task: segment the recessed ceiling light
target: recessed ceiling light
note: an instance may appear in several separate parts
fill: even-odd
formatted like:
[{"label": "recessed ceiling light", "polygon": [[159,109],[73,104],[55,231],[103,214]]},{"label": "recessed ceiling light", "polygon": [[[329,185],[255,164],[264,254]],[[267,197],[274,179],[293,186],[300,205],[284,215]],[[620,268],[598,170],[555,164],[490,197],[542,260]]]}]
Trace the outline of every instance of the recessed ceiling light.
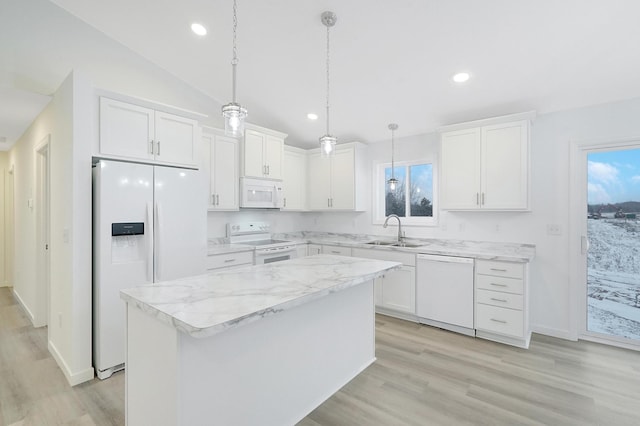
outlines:
[{"label": "recessed ceiling light", "polygon": [[200,36],[203,36],[207,34],[207,30],[202,24],[198,23],[192,23],[191,26],[192,31],[196,34]]},{"label": "recessed ceiling light", "polygon": [[308,115],[307,113],[307,118],[310,120],[316,120],[318,119],[318,115],[313,113],[309,113]]},{"label": "recessed ceiling light", "polygon": [[470,76],[471,75],[467,72],[460,72],[453,75],[452,80],[457,83],[463,83],[469,80]]}]

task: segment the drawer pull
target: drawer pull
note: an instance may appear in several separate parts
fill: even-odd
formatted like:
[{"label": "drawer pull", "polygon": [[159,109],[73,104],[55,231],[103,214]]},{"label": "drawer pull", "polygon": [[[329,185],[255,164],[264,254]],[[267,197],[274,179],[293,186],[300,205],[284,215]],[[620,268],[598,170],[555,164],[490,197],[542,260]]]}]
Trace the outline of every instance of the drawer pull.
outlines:
[{"label": "drawer pull", "polygon": [[340,251],[332,250],[331,253],[336,254],[340,254]]},{"label": "drawer pull", "polygon": [[507,324],[507,321],[493,318],[490,318],[490,320],[495,322],[503,324]]},{"label": "drawer pull", "polygon": [[224,260],[224,264],[225,263],[235,262],[237,260],[234,258],[232,259],[228,259]]},{"label": "drawer pull", "polygon": [[490,285],[500,287],[507,287],[507,285],[505,284],[495,283],[491,282]]},{"label": "drawer pull", "polygon": [[494,297],[490,298],[490,300],[500,302],[506,303],[508,301],[505,299],[492,298]]},{"label": "drawer pull", "polygon": [[491,271],[502,272],[507,272],[507,270],[506,269],[494,268],[490,268]]}]

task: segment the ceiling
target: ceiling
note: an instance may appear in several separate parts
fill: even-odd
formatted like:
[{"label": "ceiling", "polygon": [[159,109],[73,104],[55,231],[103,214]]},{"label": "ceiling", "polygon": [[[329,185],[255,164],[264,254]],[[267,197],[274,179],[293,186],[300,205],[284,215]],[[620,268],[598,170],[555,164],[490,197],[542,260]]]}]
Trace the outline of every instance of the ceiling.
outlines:
[{"label": "ceiling", "polygon": [[[325,28],[319,20],[323,10],[333,10],[339,19],[331,32],[331,132],[342,142],[357,140],[372,142],[390,139],[389,122],[399,123],[396,137],[427,133],[442,125],[531,110],[543,113],[640,96],[640,56],[635,53],[640,43],[640,2],[633,0],[482,0],[398,0],[392,1],[370,0],[238,0],[238,101],[249,109],[249,121],[289,133],[288,143],[305,147],[316,146],[317,138],[325,133]],[[75,31],[88,32],[98,30],[221,103],[230,101],[232,0],[52,0],[56,4],[90,25],[79,26]],[[196,37],[188,26],[198,20],[210,30],[205,38]],[[473,77],[465,84],[452,83],[451,75],[462,70],[469,71]],[[309,111],[321,116],[315,123],[306,118]],[[65,61],[64,56],[44,58],[49,61]],[[72,34],[75,40],[84,37],[83,33]],[[9,0],[39,3],[43,0]],[[96,61],[96,56],[88,56],[86,61]]]}]

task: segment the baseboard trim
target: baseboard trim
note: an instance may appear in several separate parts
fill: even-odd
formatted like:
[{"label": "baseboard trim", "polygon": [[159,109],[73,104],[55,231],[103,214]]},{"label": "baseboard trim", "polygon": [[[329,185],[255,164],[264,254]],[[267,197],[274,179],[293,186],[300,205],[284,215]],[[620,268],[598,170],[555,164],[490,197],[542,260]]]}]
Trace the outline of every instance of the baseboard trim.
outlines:
[{"label": "baseboard trim", "polygon": [[13,293],[16,299],[23,310],[28,317],[32,325],[34,325],[35,318],[33,314],[26,304],[25,304],[23,300],[19,294],[14,287],[13,289]]},{"label": "baseboard trim", "polygon": [[577,341],[577,337],[572,335],[568,330],[557,329],[548,327],[540,326],[532,326],[532,333],[540,334],[572,341]]},{"label": "baseboard trim", "polygon": [[48,345],[49,351],[52,355],[70,385],[73,386],[89,381],[93,379],[95,374],[93,367],[74,373],[70,370],[68,366],[53,343],[49,340]]}]

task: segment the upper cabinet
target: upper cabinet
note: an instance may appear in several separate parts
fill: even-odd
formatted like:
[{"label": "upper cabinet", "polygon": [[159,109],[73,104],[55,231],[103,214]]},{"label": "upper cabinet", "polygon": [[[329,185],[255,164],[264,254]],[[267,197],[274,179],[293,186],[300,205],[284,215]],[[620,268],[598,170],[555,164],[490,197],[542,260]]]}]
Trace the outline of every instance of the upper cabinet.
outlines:
[{"label": "upper cabinet", "polygon": [[238,140],[230,137],[224,136],[223,130],[213,129],[210,130],[206,129],[202,136],[203,142],[203,149],[205,164],[205,168],[208,173],[209,181],[208,210],[239,210],[239,155]]},{"label": "upper cabinet", "polygon": [[303,150],[285,145],[284,151],[283,164],[283,208],[280,210],[295,211],[305,211],[307,207],[307,153]]},{"label": "upper cabinet", "polygon": [[249,124],[245,125],[245,133],[241,153],[241,176],[248,177],[283,180],[283,165],[284,141],[287,135],[283,133]]},{"label": "upper cabinet", "polygon": [[529,134],[531,113],[510,116],[509,118],[524,118],[519,120],[495,123],[498,119],[486,120],[444,128],[441,137],[440,198],[442,210],[529,210]]},{"label": "upper cabinet", "polygon": [[156,110],[146,107],[104,97],[100,97],[100,128],[99,151],[100,155],[109,157],[191,167],[196,167],[196,146],[199,139],[199,130],[197,120]]},{"label": "upper cabinet", "polygon": [[366,195],[368,191],[366,181],[367,174],[366,167],[365,148],[363,144],[355,142],[336,146],[335,156],[328,158],[321,157],[319,150],[314,150],[309,154],[308,163],[308,203],[310,210],[348,210],[363,211],[367,208]]}]

